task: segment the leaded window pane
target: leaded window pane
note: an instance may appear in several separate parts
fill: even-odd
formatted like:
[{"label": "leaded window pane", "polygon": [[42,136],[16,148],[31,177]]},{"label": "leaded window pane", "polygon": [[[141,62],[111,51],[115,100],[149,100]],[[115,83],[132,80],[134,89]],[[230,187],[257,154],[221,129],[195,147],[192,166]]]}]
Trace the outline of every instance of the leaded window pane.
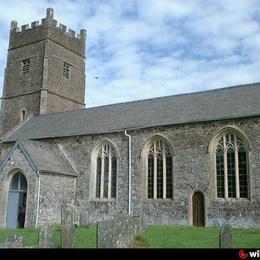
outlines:
[{"label": "leaded window pane", "polygon": [[217,197],[219,198],[223,198],[225,197],[224,188],[224,154],[223,149],[222,151],[218,151],[216,154],[216,159],[217,177]]},{"label": "leaded window pane", "polygon": [[96,198],[116,198],[116,192],[117,172],[117,159],[115,151],[113,147],[108,144],[102,144],[97,155],[96,174]]},{"label": "leaded window pane", "polygon": [[244,145],[242,140],[237,136],[233,133],[229,132],[221,136],[217,145],[216,150],[216,160],[217,194],[217,198],[237,198],[235,197],[248,198],[248,184],[247,153]]},{"label": "leaded window pane", "polygon": [[227,168],[228,186],[228,197],[236,197],[236,183],[235,166],[235,155],[233,150],[231,148],[227,153]]},{"label": "leaded window pane", "polygon": [[103,197],[106,198],[108,198],[108,182],[109,166],[109,158],[107,157],[105,158],[104,159],[104,193]]},{"label": "leaded window pane", "polygon": [[97,160],[97,165],[96,180],[96,197],[99,198],[100,198],[100,194],[101,182],[101,157],[98,157]]},{"label": "leaded window pane", "polygon": [[14,175],[11,181],[11,190],[19,190],[18,183],[19,185],[19,173],[18,173]]},{"label": "leaded window pane", "polygon": [[22,190],[26,191],[27,189],[27,183],[26,179],[24,175],[20,173],[20,190]]},{"label": "leaded window pane", "polygon": [[240,193],[240,197],[243,198],[247,198],[248,196],[248,191],[247,170],[247,162],[246,158],[247,158],[246,152],[244,149],[240,149],[238,153],[239,169],[239,177]]},{"label": "leaded window pane", "polygon": [[112,189],[111,192],[111,196],[112,198],[116,198],[116,188],[117,176],[116,171],[117,173],[117,158],[113,156],[112,159],[112,176],[111,180],[112,178],[111,182],[112,180],[111,189]]},{"label": "leaded window pane", "polygon": [[172,167],[172,157],[167,156],[166,159],[166,198],[172,198],[173,194],[173,184]]},{"label": "leaded window pane", "polygon": [[27,189],[27,181],[25,177],[22,173],[19,172],[15,174],[12,178],[11,183],[10,190],[17,191],[26,191]]},{"label": "leaded window pane", "polygon": [[157,159],[157,198],[163,198],[163,158],[162,156],[158,156]]},{"label": "leaded window pane", "polygon": [[155,199],[153,198],[159,199],[172,198],[173,191],[172,162],[172,153],[169,145],[162,139],[156,139],[149,144],[149,149],[147,157],[147,197],[150,199]]},{"label": "leaded window pane", "polygon": [[153,178],[154,172],[154,157],[151,155],[149,155],[148,160],[148,198],[153,198],[154,196],[154,176]]}]

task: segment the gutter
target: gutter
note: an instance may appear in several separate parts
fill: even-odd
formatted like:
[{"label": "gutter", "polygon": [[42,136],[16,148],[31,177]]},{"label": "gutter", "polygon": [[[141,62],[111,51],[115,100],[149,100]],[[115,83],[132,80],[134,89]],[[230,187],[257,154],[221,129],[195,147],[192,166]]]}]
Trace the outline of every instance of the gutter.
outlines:
[{"label": "gutter", "polygon": [[128,214],[131,215],[131,189],[132,189],[131,184],[132,180],[131,182],[131,162],[132,164],[131,159],[131,136],[128,134],[127,134],[127,130],[125,130],[125,136],[129,137],[128,138]]}]

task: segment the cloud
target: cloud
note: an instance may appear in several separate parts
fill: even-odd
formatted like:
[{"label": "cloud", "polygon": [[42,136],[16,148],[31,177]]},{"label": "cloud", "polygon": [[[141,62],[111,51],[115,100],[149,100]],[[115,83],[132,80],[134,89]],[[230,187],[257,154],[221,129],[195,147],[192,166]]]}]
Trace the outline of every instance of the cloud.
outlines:
[{"label": "cloud", "polygon": [[[10,21],[14,19],[18,21],[19,25],[43,18],[47,7],[52,7],[55,11],[55,19],[78,32],[82,28],[87,28],[87,79],[86,104],[92,106],[155,97],[248,83],[260,81],[259,67],[260,63],[260,28],[259,23],[260,7],[257,0],[221,0],[217,1],[209,0],[189,0],[185,1],[177,0],[162,0],[158,1],[142,0],[101,0],[87,1],[83,0],[65,1],[58,0],[28,1],[11,0],[8,5],[0,2],[0,25],[3,29],[0,33],[0,46],[2,50],[0,57],[0,70],[3,76],[3,68],[6,62],[6,53]],[[4,77],[0,77],[1,86]]]}]

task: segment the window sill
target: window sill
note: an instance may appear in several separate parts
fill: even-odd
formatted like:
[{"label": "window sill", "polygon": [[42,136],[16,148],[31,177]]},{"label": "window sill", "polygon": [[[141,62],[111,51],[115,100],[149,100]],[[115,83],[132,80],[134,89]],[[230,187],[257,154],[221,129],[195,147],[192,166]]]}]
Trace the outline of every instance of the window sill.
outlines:
[{"label": "window sill", "polygon": [[116,202],[116,199],[114,198],[109,198],[111,199],[107,198],[93,198],[89,201],[92,202]]},{"label": "window sill", "polygon": [[160,199],[156,198],[158,199],[144,199],[141,201],[146,202],[172,202],[175,200],[173,198],[169,199],[171,198]]},{"label": "window sill", "polygon": [[224,198],[215,198],[214,202],[215,201],[222,202],[241,202],[241,201],[245,202],[249,202],[252,201],[248,198],[226,198],[228,199]]}]

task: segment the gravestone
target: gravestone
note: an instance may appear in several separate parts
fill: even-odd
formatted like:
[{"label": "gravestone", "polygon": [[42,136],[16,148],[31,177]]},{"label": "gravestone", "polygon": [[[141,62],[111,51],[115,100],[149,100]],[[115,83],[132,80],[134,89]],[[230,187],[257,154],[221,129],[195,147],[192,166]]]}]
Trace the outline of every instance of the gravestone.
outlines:
[{"label": "gravestone", "polygon": [[73,223],[73,211],[72,207],[66,205],[62,207],[61,214],[61,247],[64,248],[72,248],[74,243],[74,235],[75,227]]},{"label": "gravestone", "polygon": [[82,227],[89,227],[90,224],[89,219],[89,211],[87,210],[81,210],[80,213],[80,221],[79,226]]},{"label": "gravestone", "polygon": [[41,228],[40,232],[39,233],[39,247],[42,248],[52,248],[54,245],[54,226],[48,223],[44,223],[44,224]]},{"label": "gravestone", "polygon": [[230,224],[225,223],[223,224],[222,224],[219,235],[219,248],[232,248],[232,229]]},{"label": "gravestone", "polygon": [[124,248],[128,247],[129,242],[133,240],[135,236],[143,233],[145,227],[143,219],[140,217],[122,215],[110,220],[102,221],[97,223],[96,243],[98,248]]},{"label": "gravestone", "polygon": [[23,236],[18,234],[16,235],[17,234],[10,236],[9,236],[4,243],[0,247],[5,248],[23,248],[22,239],[23,241]]}]

